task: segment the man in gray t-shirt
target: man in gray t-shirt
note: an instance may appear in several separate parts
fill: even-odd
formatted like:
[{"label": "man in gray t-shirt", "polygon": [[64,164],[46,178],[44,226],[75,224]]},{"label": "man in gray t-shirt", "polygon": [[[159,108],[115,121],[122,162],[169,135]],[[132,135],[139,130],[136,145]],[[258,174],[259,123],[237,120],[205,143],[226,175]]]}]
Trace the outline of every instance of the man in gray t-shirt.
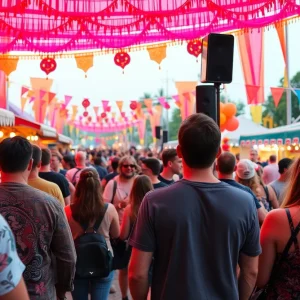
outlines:
[{"label": "man in gray t-shirt", "polygon": [[[256,209],[252,196],[248,193],[219,181],[212,173],[212,166],[219,150],[221,136],[219,129],[212,119],[202,114],[196,114],[183,121],[179,133],[178,155],[183,159],[184,173],[184,179],[166,188],[148,193],[144,199],[140,208],[137,222],[129,243],[133,247],[131,261],[129,268],[129,280],[131,293],[134,299],[145,299],[148,291],[148,271],[154,254],[154,261],[151,291],[151,298],[168,300],[179,299],[191,300],[198,299],[219,299],[226,300],[249,299],[255,285],[259,255],[261,251],[259,240],[259,227]],[[240,268],[240,275],[237,279],[237,268],[238,264]]]},{"label": "man in gray t-shirt", "polygon": [[280,160],[278,164],[279,174],[280,172],[280,178],[277,180],[270,183],[270,185],[273,189],[274,190],[278,201],[280,205],[281,205],[285,196],[285,194],[287,186],[288,174],[288,170],[292,162],[292,160],[288,158],[283,158],[285,159]]}]

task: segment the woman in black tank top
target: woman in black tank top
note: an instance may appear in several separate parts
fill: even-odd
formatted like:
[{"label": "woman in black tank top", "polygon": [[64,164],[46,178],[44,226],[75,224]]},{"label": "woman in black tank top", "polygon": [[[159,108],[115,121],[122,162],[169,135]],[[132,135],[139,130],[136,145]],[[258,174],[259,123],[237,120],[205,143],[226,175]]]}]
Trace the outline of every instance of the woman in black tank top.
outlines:
[{"label": "woman in black tank top", "polygon": [[289,185],[289,189],[283,202],[282,208],[274,210],[268,214],[263,224],[261,231],[261,239],[262,253],[259,259],[259,271],[257,281],[257,286],[264,289],[265,299],[270,299],[274,300],[285,299],[293,300],[300,299],[300,250],[299,245],[300,237],[299,233],[300,227],[300,187],[299,183],[300,177],[300,158],[293,164],[291,178]]}]

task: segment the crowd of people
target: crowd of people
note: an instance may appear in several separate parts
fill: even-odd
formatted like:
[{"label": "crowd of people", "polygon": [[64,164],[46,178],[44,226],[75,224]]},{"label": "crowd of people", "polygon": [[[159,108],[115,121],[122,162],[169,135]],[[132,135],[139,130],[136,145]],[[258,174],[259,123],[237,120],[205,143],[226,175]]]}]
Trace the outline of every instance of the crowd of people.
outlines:
[{"label": "crowd of people", "polygon": [[28,140],[18,136],[5,139],[0,143],[0,299],[39,299],[43,300],[66,299],[66,293],[71,292],[74,300],[87,300],[90,294],[91,300],[106,300],[115,287],[111,286],[117,270],[122,299],[213,299],[284,299],[300,299],[300,257],[298,232],[300,228],[300,192],[298,185],[300,178],[300,159],[293,161],[287,158],[278,161],[275,155],[270,156],[268,164],[260,164],[257,151],[252,148],[247,159],[220,150],[221,136],[219,128],[213,120],[202,114],[195,114],[183,121],[178,134],[178,149],[166,149],[161,153],[145,151],[141,154],[134,146],[124,153],[85,150],[76,152],[75,157],[31,144]]}]

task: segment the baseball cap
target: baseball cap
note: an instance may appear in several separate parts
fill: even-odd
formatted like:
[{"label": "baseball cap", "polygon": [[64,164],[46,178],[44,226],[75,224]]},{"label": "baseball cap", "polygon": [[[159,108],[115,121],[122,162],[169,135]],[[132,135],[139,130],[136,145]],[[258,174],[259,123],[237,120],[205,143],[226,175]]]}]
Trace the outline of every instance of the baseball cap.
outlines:
[{"label": "baseball cap", "polygon": [[256,169],[257,165],[250,160],[248,159],[241,159],[237,165],[236,173],[240,179],[249,179],[255,176],[256,172]]}]

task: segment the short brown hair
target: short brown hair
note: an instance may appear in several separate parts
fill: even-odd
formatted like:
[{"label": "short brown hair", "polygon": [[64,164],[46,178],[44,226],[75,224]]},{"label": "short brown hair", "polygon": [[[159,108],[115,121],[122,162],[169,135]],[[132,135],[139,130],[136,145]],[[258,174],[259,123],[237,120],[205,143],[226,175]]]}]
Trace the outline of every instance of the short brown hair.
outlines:
[{"label": "short brown hair", "polygon": [[32,169],[35,169],[41,161],[42,153],[41,148],[36,145],[32,145],[33,151],[32,156],[33,162]]},{"label": "short brown hair", "polygon": [[177,156],[178,156],[177,153],[176,149],[165,149],[162,153],[162,157],[163,165],[164,167],[168,166],[168,162],[170,161],[174,161]]},{"label": "short brown hair", "polygon": [[51,154],[50,150],[46,148],[43,148],[42,151],[41,165],[44,166],[48,165],[50,164]]},{"label": "short brown hair", "polygon": [[182,155],[185,162],[190,168],[197,168],[201,169],[210,167],[214,162],[220,148],[221,137],[221,133],[219,128],[217,124],[211,118],[206,115],[201,113],[197,113],[192,115],[185,120],[183,122],[179,130],[178,139],[181,150]]},{"label": "short brown hair", "polygon": [[236,164],[236,160],[234,155],[229,152],[224,152],[218,157],[217,161],[217,165],[218,171],[222,174],[229,175],[233,174]]}]

